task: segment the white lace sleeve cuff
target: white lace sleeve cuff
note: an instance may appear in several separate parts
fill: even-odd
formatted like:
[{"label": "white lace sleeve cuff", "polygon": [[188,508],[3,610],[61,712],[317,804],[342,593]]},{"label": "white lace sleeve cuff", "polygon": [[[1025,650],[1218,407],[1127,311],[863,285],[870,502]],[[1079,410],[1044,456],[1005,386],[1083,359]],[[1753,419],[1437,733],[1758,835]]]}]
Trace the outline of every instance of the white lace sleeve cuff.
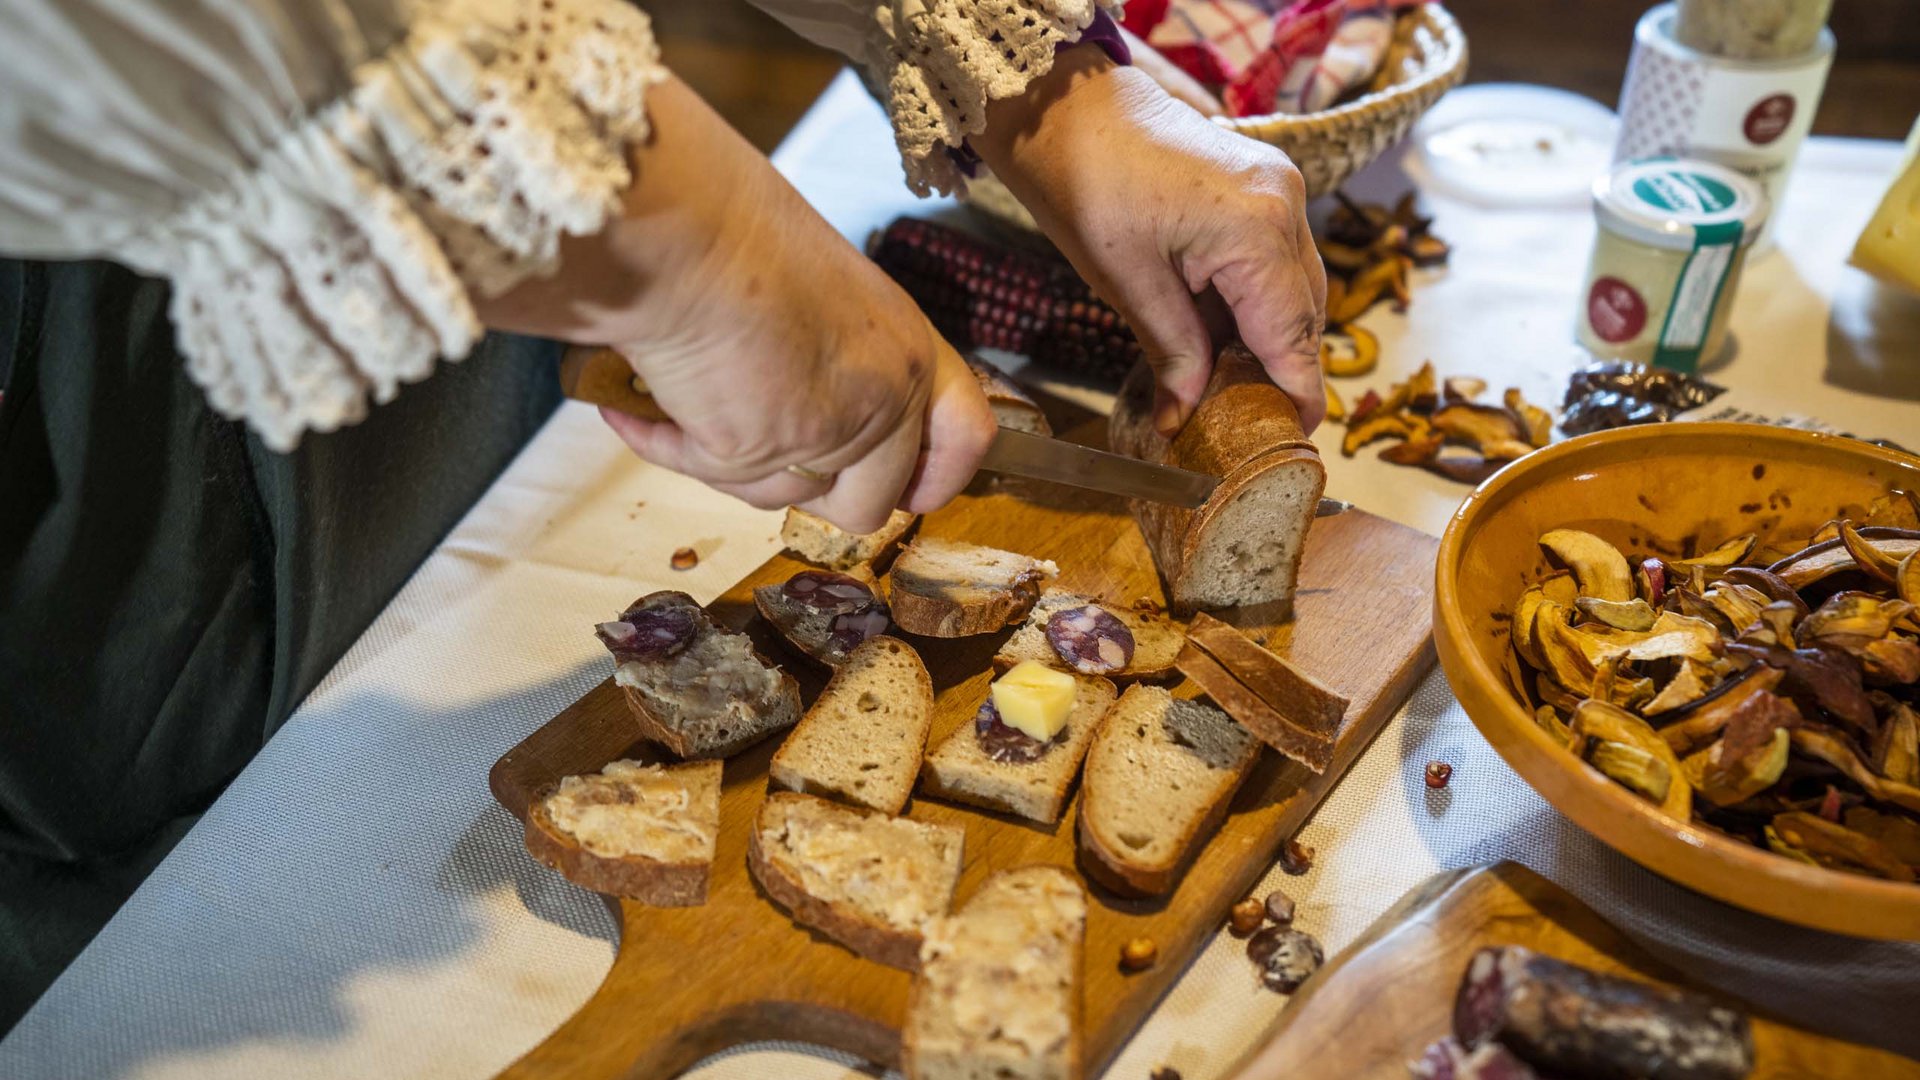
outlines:
[{"label": "white lace sleeve cuff", "polygon": [[631,181],[626,147],[646,136],[645,89],[664,76],[646,15],[621,0],[450,0],[412,26],[404,40],[355,70],[353,91],[291,129],[247,172],[132,240],[120,253],[137,268],[173,279],[172,313],[190,374],[222,414],[245,419],[275,450],[291,449],[305,432],[337,429],[431,373],[437,358],[464,358],[483,332],[469,296],[491,296],[555,266],[561,236],[599,232]]},{"label": "white lace sleeve cuff", "polygon": [[989,101],[1016,96],[1051,69],[1057,47],[1077,40],[1102,5],[1095,0],[898,0],[879,6],[869,62],[893,122],[909,185],[919,194],[953,191],[963,179],[947,151],[985,129],[985,110]]}]

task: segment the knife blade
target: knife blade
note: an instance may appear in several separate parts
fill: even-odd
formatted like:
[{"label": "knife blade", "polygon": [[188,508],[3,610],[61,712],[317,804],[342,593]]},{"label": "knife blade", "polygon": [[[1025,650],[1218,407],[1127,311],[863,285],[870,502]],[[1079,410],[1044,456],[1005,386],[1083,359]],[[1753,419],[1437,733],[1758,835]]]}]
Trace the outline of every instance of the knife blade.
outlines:
[{"label": "knife blade", "polygon": [[[1048,437],[1001,428],[979,466],[984,470],[1055,482],[1079,488],[1191,508],[1202,505],[1221,481],[1217,477],[1169,466],[1160,465]],[[1331,516],[1351,508],[1349,503],[1323,498],[1316,508],[1316,517]]]}]

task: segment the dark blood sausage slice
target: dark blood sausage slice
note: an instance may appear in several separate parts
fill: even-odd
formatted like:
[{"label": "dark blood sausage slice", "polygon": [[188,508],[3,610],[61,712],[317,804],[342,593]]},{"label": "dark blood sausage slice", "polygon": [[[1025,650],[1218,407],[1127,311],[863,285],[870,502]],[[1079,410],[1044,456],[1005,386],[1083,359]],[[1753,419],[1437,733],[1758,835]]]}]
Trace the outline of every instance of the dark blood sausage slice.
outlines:
[{"label": "dark blood sausage slice", "polygon": [[889,611],[877,604],[871,604],[863,608],[833,616],[828,635],[831,646],[840,653],[848,653],[868,639],[885,632],[890,623]]},{"label": "dark blood sausage slice", "polygon": [[991,759],[1001,763],[1024,764],[1039,760],[1067,738],[1069,728],[1064,725],[1052,740],[1039,740],[1003,723],[990,697],[982,705],[975,718],[975,733],[981,749]]},{"label": "dark blood sausage slice", "polygon": [[631,608],[620,620],[597,624],[596,634],[618,663],[658,660],[674,656],[683,650],[696,636],[697,622],[693,611],[680,607]]},{"label": "dark blood sausage slice", "polygon": [[1542,1080],[1541,1075],[1497,1042],[1469,1050],[1454,1038],[1449,1037],[1429,1045],[1419,1059],[1408,1063],[1409,1073],[1416,1080]]},{"label": "dark blood sausage slice", "polygon": [[1123,669],[1131,662],[1135,649],[1135,640],[1130,630],[1113,614],[1095,605],[1084,605],[1054,612],[1049,618],[1046,628],[1047,639],[1061,659],[1072,669],[1085,674],[1103,674]]},{"label": "dark blood sausage slice", "polygon": [[1454,1035],[1470,1049],[1497,1041],[1539,1070],[1568,1077],[1598,1078],[1628,1076],[1660,1080],[1740,1080],[1754,1067],[1751,1033],[1746,1016],[1705,999],[1591,971],[1517,946],[1481,949],[1470,961],[1454,1004]]},{"label": "dark blood sausage slice", "polygon": [[827,571],[809,570],[796,573],[783,584],[782,592],[788,598],[820,612],[849,613],[871,607],[875,598],[872,589],[864,583],[848,575]]}]

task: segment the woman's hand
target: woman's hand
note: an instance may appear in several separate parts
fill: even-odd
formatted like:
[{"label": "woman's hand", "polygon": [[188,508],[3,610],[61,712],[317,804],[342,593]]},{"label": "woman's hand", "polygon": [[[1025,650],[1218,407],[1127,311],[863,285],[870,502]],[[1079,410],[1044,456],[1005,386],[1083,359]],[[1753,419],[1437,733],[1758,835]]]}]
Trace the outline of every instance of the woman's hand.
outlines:
[{"label": "woman's hand", "polygon": [[828,225],[762,157],[677,80],[652,89],[648,103],[655,138],[635,156],[638,174],[620,220],[603,233],[565,245],[559,276],[523,286],[483,308],[489,324],[582,342],[612,344],[628,357],[671,422],[651,422],[603,409],[606,421],[639,456],[765,508],[799,504],[856,533],[878,529],[895,506],[927,511],[946,503],[966,485],[995,430],[990,408],[965,364],[898,286]]},{"label": "woman's hand", "polygon": [[1100,295],[1118,308],[1138,335],[1157,374],[1156,426],[1170,435],[1188,418],[1208,382],[1216,346],[1203,305],[1224,301],[1238,335],[1295,403],[1308,432],[1324,418],[1325,402],[1318,357],[1327,279],[1306,223],[1304,183],[1298,171],[1280,150],[1226,131],[1168,95],[1141,71],[1114,65],[1096,46],[1084,45],[1062,51],[1053,70],[1018,97],[995,102],[988,110],[987,131],[970,142]]}]

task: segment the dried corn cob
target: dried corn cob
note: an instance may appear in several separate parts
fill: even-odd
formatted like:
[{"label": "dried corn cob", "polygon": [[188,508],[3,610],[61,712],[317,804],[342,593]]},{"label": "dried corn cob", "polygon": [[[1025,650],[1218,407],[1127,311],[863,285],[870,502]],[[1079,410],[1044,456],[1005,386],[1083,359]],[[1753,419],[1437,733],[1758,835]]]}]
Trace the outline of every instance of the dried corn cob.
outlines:
[{"label": "dried corn cob", "polygon": [[1141,355],[1139,343],[1115,310],[1101,301],[1063,258],[1001,247],[959,231],[924,220],[900,218],[869,239],[869,256],[910,294],[941,333],[960,349],[990,347],[1027,355],[1035,363],[1117,383]]}]

